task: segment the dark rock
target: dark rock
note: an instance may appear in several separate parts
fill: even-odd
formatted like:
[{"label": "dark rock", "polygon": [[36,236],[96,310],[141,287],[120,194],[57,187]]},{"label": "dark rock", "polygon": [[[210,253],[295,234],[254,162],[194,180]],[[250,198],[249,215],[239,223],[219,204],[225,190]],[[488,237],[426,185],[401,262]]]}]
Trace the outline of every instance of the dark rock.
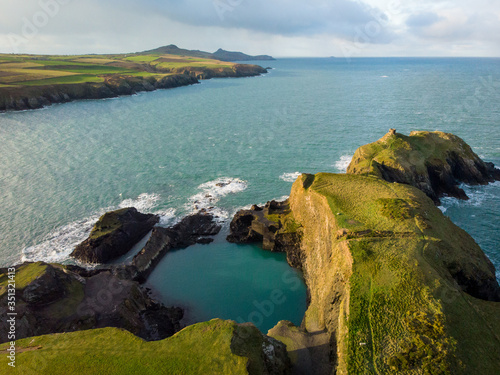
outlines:
[{"label": "dark rock", "polygon": [[[147,290],[134,281],[121,279],[112,274],[109,270],[93,270],[86,274],[81,267],[40,263],[26,263],[16,267],[16,276],[24,279],[32,277],[33,279],[16,291],[16,339],[54,333],[109,327],[123,328],[147,340],[157,340],[170,336],[180,329],[180,323],[183,313],[180,308],[167,308],[150,297]],[[0,342],[6,342],[9,327],[5,319],[0,324]],[[7,306],[7,292],[0,295],[0,306]],[[7,270],[0,270],[2,274]]]},{"label": "dark rock", "polygon": [[71,256],[83,262],[92,263],[104,263],[125,254],[158,223],[159,219],[157,215],[139,213],[136,209],[132,207],[109,212],[102,216],[95,225],[88,239],[76,247]]},{"label": "dark rock", "polygon": [[198,213],[184,218],[178,223],[172,227],[167,228],[155,227],[150,238],[143,249],[133,258],[132,265],[137,271],[136,279],[142,282],[145,281],[154,268],[166,253],[170,250],[184,248],[198,243],[205,244],[212,242],[214,240],[206,237],[217,235],[221,229],[221,226],[215,222],[212,215],[204,213]]},{"label": "dark rock", "polygon": [[22,298],[24,301],[32,305],[40,305],[49,304],[58,299],[64,298],[67,291],[65,287],[70,281],[70,277],[66,274],[51,266],[48,266],[44,273],[33,281],[23,289]]},{"label": "dark rock", "polygon": [[[283,217],[290,213],[289,205],[288,201],[278,202],[273,200],[269,202],[263,207],[253,205],[250,210],[241,210],[236,213],[230,224],[230,233],[226,239],[228,242],[237,243],[256,243],[262,246],[263,249],[275,252],[285,252],[287,255],[287,261],[293,267],[300,268],[302,263],[301,257],[300,244],[301,238],[299,233],[295,231],[290,232],[286,230],[282,222]],[[269,215],[274,215],[280,218],[278,222],[269,220]]]}]

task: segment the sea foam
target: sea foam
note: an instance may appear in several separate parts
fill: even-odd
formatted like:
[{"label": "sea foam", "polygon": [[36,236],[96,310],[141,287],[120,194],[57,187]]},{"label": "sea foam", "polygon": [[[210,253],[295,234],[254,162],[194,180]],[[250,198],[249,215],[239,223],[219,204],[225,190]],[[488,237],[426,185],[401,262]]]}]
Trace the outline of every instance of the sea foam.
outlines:
[{"label": "sea foam", "polygon": [[[74,248],[88,237],[94,225],[101,215],[109,211],[115,210],[119,208],[134,207],[141,212],[150,212],[157,206],[160,199],[160,195],[143,193],[139,195],[136,199],[126,199],[120,202],[118,206],[112,206],[102,209],[87,217],[62,226],[58,228],[44,237],[41,243],[36,245],[24,248],[21,252],[21,261],[24,262],[42,261],[47,262],[63,262],[70,259],[70,255]],[[168,209],[164,211],[154,212],[160,216],[160,224],[170,224],[175,216],[175,210]]]},{"label": "sea foam", "polygon": [[301,174],[301,172],[292,172],[290,173],[283,173],[279,178],[284,181],[287,182],[295,182],[295,181]]},{"label": "sea foam", "polygon": [[348,167],[352,159],[352,155],[350,155],[344,154],[346,155],[342,155],[339,160],[335,162],[334,166],[337,170],[337,172],[342,173],[346,173]]},{"label": "sea foam", "polygon": [[195,213],[202,211],[202,210],[211,214],[220,221],[224,221],[229,217],[229,213],[219,207],[216,207],[216,203],[222,198],[230,194],[233,194],[241,192],[247,189],[248,185],[247,181],[238,178],[222,177],[215,180],[207,182],[198,186],[200,192],[192,196],[188,199],[187,208],[190,212]]}]

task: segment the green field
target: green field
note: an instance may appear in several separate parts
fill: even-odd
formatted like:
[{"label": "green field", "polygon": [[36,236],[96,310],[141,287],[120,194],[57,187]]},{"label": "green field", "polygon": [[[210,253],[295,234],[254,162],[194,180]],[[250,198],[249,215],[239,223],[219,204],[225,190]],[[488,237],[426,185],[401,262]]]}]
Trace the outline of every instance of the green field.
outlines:
[{"label": "green field", "polygon": [[188,56],[151,54],[96,55],[60,56],[18,55],[10,55],[0,54],[0,87],[38,86],[64,84],[104,82],[115,77],[154,76],[160,78],[168,74],[181,73],[185,70],[193,71],[207,69],[232,69],[235,64],[221,61]]}]

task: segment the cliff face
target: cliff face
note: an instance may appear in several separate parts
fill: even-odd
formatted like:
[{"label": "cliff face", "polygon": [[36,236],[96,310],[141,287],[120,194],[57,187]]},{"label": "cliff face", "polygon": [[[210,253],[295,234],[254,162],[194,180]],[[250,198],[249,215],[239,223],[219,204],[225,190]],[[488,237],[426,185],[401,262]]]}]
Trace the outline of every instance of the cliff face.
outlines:
[{"label": "cliff face", "polygon": [[408,184],[416,187],[423,191],[438,204],[439,198],[447,195],[461,199],[469,199],[464,191],[457,186],[461,183],[474,184],[486,184],[500,179],[500,170],[496,169],[493,164],[483,162],[462,139],[452,134],[440,132],[414,131],[408,136],[397,133],[392,129],[389,133],[376,142],[360,147],[356,152],[347,170],[349,174],[373,175],[390,182],[396,182]]},{"label": "cliff face", "polygon": [[112,98],[124,95],[132,95],[138,92],[179,87],[200,83],[195,75],[183,74],[169,76],[159,79],[152,77],[144,79],[140,77],[112,77],[101,83],[62,84],[52,85],[9,87],[0,89],[0,112],[7,111],[38,109],[52,104],[69,102],[84,99],[99,99]]},{"label": "cliff face", "polygon": [[303,324],[308,333],[326,329],[330,338],[330,360],[340,374],[384,373],[433,374],[466,374],[472,371],[483,374],[495,374],[500,368],[500,320],[491,318],[500,312],[500,291],[492,264],[471,237],[445,217],[421,191],[407,185],[388,183],[377,178],[349,175],[318,174],[301,176],[294,184],[290,198],[290,206],[295,220],[300,223],[302,268],[310,294],[310,302]]}]

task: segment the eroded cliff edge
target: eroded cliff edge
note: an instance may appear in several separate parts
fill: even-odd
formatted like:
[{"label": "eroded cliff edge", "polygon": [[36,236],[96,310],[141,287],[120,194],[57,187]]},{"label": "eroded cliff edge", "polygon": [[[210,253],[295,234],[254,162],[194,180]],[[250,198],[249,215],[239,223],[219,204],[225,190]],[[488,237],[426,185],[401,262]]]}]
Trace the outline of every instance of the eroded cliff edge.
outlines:
[{"label": "eroded cliff edge", "polygon": [[[500,321],[496,317],[500,312],[500,288],[495,278],[494,267],[473,239],[449,220],[423,192],[409,185],[387,182],[372,176],[322,174],[303,175],[294,183],[289,201],[290,211],[300,240],[300,263],[309,292],[309,303],[300,334],[328,334],[329,349],[323,356],[332,367],[320,366],[316,373],[362,374],[366,373],[407,374],[466,374],[473,370],[483,374],[498,373],[500,360]],[[306,349],[311,357],[317,355],[305,338],[303,346],[297,345],[297,328],[282,325],[269,333],[287,344],[292,359],[299,360]],[[267,219],[274,219],[278,228],[284,228],[280,215],[273,217],[268,215]]]}]

